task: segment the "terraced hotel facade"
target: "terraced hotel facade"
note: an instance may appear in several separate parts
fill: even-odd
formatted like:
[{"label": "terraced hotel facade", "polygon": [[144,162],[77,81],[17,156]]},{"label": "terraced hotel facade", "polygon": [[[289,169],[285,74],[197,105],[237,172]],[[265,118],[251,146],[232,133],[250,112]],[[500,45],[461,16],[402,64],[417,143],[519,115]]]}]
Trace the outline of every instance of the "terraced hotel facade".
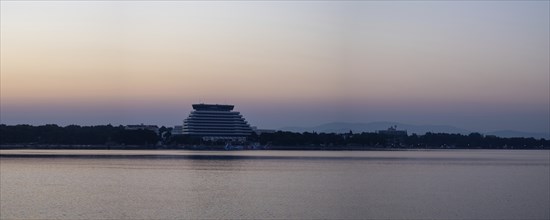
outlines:
[{"label": "terraced hotel facade", "polygon": [[200,137],[204,140],[216,141],[220,140],[245,141],[248,136],[252,134],[253,131],[251,127],[241,114],[237,111],[233,111],[234,107],[233,105],[205,104],[193,104],[193,111],[189,114],[188,118],[184,120],[183,130],[183,134],[191,135]]}]

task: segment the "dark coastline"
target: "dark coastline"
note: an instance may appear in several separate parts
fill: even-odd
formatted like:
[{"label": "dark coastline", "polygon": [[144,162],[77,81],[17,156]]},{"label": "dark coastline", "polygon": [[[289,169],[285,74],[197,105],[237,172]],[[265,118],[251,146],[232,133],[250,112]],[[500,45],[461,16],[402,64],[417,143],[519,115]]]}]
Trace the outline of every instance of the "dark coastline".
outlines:
[{"label": "dark coastline", "polygon": [[414,134],[409,135],[405,132],[397,132],[327,133],[305,132],[301,133],[281,131],[257,134],[252,132],[247,138],[211,140],[192,135],[171,135],[169,129],[161,127],[158,132],[143,129],[129,130],[122,126],[103,125],[99,126],[81,126],[73,125],[64,127],[56,125],[33,126],[29,125],[0,125],[0,149],[68,149],[127,150],[177,149],[194,150],[225,150],[226,146],[230,149],[281,150],[316,150],[339,151],[346,150],[353,151],[419,149],[550,149],[550,140],[520,137],[506,138],[478,133],[463,134],[429,133],[420,135]]},{"label": "dark coastline", "polygon": [[264,150],[299,151],[397,151],[420,150],[474,150],[478,149],[483,150],[550,150],[550,147],[545,146],[538,148],[508,148],[478,147],[472,148],[446,147],[436,146],[419,148],[421,147],[402,146],[396,147],[374,146],[270,146],[263,149],[226,150],[223,145],[209,145],[187,146],[167,146],[163,145],[159,146],[137,145],[0,145],[0,150],[131,150],[179,150],[202,151],[260,151]]}]

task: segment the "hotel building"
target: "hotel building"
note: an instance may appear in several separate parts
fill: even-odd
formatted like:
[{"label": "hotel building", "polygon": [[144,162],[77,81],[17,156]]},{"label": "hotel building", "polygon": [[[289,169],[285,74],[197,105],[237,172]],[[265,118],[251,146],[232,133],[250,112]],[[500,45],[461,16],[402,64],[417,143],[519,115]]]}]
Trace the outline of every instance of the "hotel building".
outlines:
[{"label": "hotel building", "polygon": [[248,123],[239,112],[233,111],[234,107],[233,105],[203,104],[193,104],[193,109],[188,118],[184,120],[183,129],[183,134],[197,136],[201,137],[204,140],[215,141],[220,140],[245,141],[247,136],[251,135],[253,131]]}]

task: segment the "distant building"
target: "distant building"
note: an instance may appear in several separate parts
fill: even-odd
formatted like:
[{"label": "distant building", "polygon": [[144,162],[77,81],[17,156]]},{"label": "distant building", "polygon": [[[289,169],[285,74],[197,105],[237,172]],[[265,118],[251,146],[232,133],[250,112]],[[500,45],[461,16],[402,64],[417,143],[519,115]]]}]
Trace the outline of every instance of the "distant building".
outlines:
[{"label": "distant building", "polygon": [[183,133],[183,126],[179,125],[181,126],[174,126],[174,127],[171,132],[172,135],[182,135]]},{"label": "distant building", "polygon": [[393,136],[407,136],[407,131],[405,130],[397,130],[397,126],[395,125],[396,126],[392,126],[386,130],[380,130],[376,132],[379,134],[381,134]]},{"label": "distant building", "polygon": [[127,130],[149,130],[154,132],[158,134],[159,130],[158,126],[156,125],[147,125],[142,124],[138,125],[127,125],[124,127],[126,131]]},{"label": "distant building", "polygon": [[192,104],[194,111],[191,112],[187,119],[184,120],[183,129],[183,134],[191,135],[200,137],[204,140],[211,141],[225,140],[238,141],[245,141],[247,137],[251,135],[253,131],[248,123],[239,112],[233,111],[234,107],[233,105],[205,104]]}]

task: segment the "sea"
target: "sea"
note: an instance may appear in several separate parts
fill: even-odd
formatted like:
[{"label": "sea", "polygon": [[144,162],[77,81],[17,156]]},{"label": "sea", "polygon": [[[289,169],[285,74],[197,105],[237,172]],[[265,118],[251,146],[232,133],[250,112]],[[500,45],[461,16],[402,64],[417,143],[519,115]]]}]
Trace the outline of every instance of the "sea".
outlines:
[{"label": "sea", "polygon": [[223,151],[145,150],[0,150],[0,219],[494,219],[550,219],[550,150],[420,150],[398,151]]}]

